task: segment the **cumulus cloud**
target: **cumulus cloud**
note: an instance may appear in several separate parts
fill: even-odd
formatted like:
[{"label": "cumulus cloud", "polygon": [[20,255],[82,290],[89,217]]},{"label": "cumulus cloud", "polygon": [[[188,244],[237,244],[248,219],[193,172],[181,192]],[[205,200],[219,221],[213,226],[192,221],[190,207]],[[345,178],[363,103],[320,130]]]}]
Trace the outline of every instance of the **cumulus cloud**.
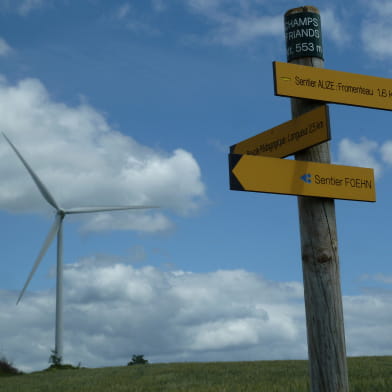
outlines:
[{"label": "cumulus cloud", "polygon": [[364,44],[365,49],[372,54],[378,56],[382,58],[392,56],[392,49],[390,43],[390,37],[392,33],[392,28],[389,23],[380,21],[378,22],[368,22],[364,24],[361,35],[362,40]]},{"label": "cumulus cloud", "polygon": [[[271,7],[267,7],[262,1],[237,0],[184,0],[185,11],[197,16],[198,20],[207,26],[206,33],[187,35],[183,38],[184,42],[195,42],[233,47],[246,45],[255,42],[264,37],[284,37],[284,29],[283,14],[271,14]],[[124,3],[115,9],[114,15],[116,20],[121,20],[130,31],[152,35],[162,34],[160,30],[156,27],[157,23],[153,23],[142,13],[128,3]],[[322,11],[323,27],[329,37],[339,45],[349,42],[349,35],[335,10],[329,8]],[[151,7],[155,14],[160,14],[167,8],[167,3],[162,0],[151,0]]]},{"label": "cumulus cloud", "polygon": [[152,6],[154,11],[157,12],[162,12],[166,10],[167,6],[167,4],[165,0],[152,0]]},{"label": "cumulus cloud", "polygon": [[18,10],[22,15],[26,15],[32,10],[40,7],[44,4],[44,0],[23,0],[18,8]]},{"label": "cumulus cloud", "polygon": [[283,36],[283,30],[281,17],[273,16],[275,17],[256,17],[250,16],[245,18],[229,17],[222,18],[220,22],[220,26],[212,31],[210,35],[210,42],[217,43],[227,46],[235,46],[250,42],[262,36],[276,36],[280,35]]},{"label": "cumulus cloud", "polygon": [[348,355],[354,356],[369,355],[391,355],[392,346],[385,342],[391,342],[391,331],[390,326],[392,322],[392,291],[381,294],[376,291],[374,294],[354,296],[344,298],[344,307],[347,341],[347,347]]},{"label": "cumulus cloud", "polygon": [[10,46],[8,44],[4,39],[0,37],[0,56],[5,56],[9,54],[12,50]]},{"label": "cumulus cloud", "polygon": [[[91,257],[65,267],[64,359],[69,362],[91,367],[125,365],[134,353],[142,353],[152,362],[244,360],[279,359],[299,359],[307,357],[306,332],[302,284],[298,282],[271,282],[259,275],[241,270],[222,270],[206,273],[195,273],[179,270],[165,271],[149,266],[138,268],[107,257]],[[46,367],[49,354],[54,342],[54,318],[55,300],[53,291],[28,292],[21,303],[15,308],[16,292],[1,291],[0,314],[0,331],[2,338],[2,354],[14,361],[15,365],[27,371]],[[383,295],[344,296],[344,305],[348,355],[375,355],[390,354],[392,349],[390,331],[392,319],[391,292]]]},{"label": "cumulus cloud", "polygon": [[[241,270],[218,271],[202,274],[180,271],[165,272],[150,266],[139,268],[124,264],[90,258],[65,267],[65,307],[64,356],[67,362],[81,362],[86,366],[125,365],[134,353],[143,353],[150,360],[156,362],[160,361],[289,358],[306,356],[302,290],[301,284],[294,282],[278,283],[270,282],[257,275]],[[15,293],[3,292],[0,307],[0,328],[3,338],[2,350],[16,365],[29,370],[47,366],[47,359],[54,342],[54,292],[42,292],[28,293],[19,305],[15,308]]]},{"label": "cumulus cloud", "polygon": [[115,18],[119,19],[120,20],[124,19],[125,17],[129,15],[131,8],[130,4],[128,3],[124,3],[124,4],[118,7],[115,12]]},{"label": "cumulus cloud", "polygon": [[[0,128],[13,142],[54,196],[59,204],[65,207],[93,205],[147,205],[160,206],[179,214],[187,214],[197,209],[205,196],[205,189],[201,179],[200,169],[192,154],[180,148],[170,153],[154,150],[112,129],[104,117],[92,107],[83,103],[75,107],[53,101],[40,81],[26,78],[13,86],[3,80],[0,84]],[[48,211],[48,207],[24,168],[4,139],[0,144],[0,182],[0,208],[14,212],[28,211],[33,212]],[[96,215],[90,214],[84,218],[84,230],[120,229],[150,231],[164,230],[171,226],[170,220],[163,210],[156,210]]]},{"label": "cumulus cloud", "polygon": [[387,163],[388,164],[392,164],[392,141],[386,141],[381,147],[381,153],[383,161]]},{"label": "cumulus cloud", "polygon": [[377,274],[375,275],[364,275],[362,278],[362,280],[373,280],[379,282],[385,283],[392,284],[392,276],[385,275],[381,274]]},{"label": "cumulus cloud", "polygon": [[1,0],[0,3],[0,7],[8,11],[16,12],[21,15],[23,16],[27,16],[30,12],[34,10],[42,7],[46,4],[52,0]]},{"label": "cumulus cloud", "polygon": [[341,20],[338,19],[336,10],[332,9],[326,9],[320,11],[322,19],[322,25],[324,40],[326,36],[327,37],[335,42],[339,46],[343,45],[350,41],[350,34],[349,34]]},{"label": "cumulus cloud", "polygon": [[[250,43],[262,37],[284,37],[283,14],[274,15],[270,13],[269,8],[262,2],[223,0],[187,0],[185,3],[190,11],[205,18],[211,28],[205,37],[198,39],[208,43],[219,44],[226,46],[237,46]],[[335,10],[329,8],[321,11],[323,28],[329,38],[339,45],[345,44],[350,40],[349,35],[342,22],[337,15]]]},{"label": "cumulus cloud", "polygon": [[249,43],[263,36],[283,36],[284,33],[282,16],[275,16],[261,14],[257,8],[252,7],[250,3],[246,1],[241,2],[216,0],[211,1],[201,0],[187,0],[186,4],[189,10],[194,13],[200,15],[213,26],[206,36],[198,39],[208,43],[219,44],[227,46],[236,46]]},{"label": "cumulus cloud", "polygon": [[339,146],[338,159],[340,163],[355,166],[374,168],[376,177],[380,177],[383,172],[383,167],[385,164],[392,165],[392,141],[388,140],[381,144],[366,138],[361,138],[360,142],[355,142],[346,138],[340,141]]},{"label": "cumulus cloud", "polygon": [[366,2],[368,16],[361,26],[361,38],[365,48],[369,52],[373,55],[383,58],[392,56],[392,48],[390,44],[390,39],[392,32],[392,28],[390,21],[392,14],[392,7],[389,1],[380,0],[370,2]]},{"label": "cumulus cloud", "polygon": [[[154,23],[150,19],[150,17],[145,15],[128,2],[126,2],[114,9],[112,17],[116,22],[121,22],[124,27],[128,30],[134,33],[140,34],[144,34],[152,36],[160,35],[161,33]],[[162,12],[164,9],[164,4],[158,1],[156,1],[151,4],[151,6],[155,12]]]},{"label": "cumulus cloud", "polygon": [[339,144],[339,162],[343,164],[355,166],[373,168],[376,176],[380,176],[382,172],[382,165],[375,156],[379,152],[379,148],[378,144],[374,141],[369,140],[363,137],[359,143],[354,142],[346,138],[344,138]]}]

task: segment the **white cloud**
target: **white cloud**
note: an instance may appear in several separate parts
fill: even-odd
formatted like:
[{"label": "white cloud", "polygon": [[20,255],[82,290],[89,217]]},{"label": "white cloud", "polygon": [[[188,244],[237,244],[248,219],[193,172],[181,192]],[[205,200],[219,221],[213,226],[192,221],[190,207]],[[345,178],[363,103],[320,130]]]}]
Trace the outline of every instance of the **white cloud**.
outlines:
[{"label": "white cloud", "polygon": [[[134,353],[142,353],[152,362],[283,359],[298,359],[307,357],[305,320],[302,285],[298,282],[271,282],[258,275],[241,270],[223,270],[207,273],[194,273],[177,270],[166,272],[150,266],[138,268],[114,260],[92,257],[74,264],[66,265],[65,272],[64,360],[76,364],[80,361],[85,367],[125,365]],[[2,354],[14,362],[16,366],[26,370],[41,369],[48,366],[47,362],[54,340],[54,292],[28,292],[21,303],[15,308],[16,292],[2,291],[0,307],[0,331],[2,338]],[[392,348],[390,328],[392,321],[392,309],[391,292],[381,295],[344,296],[344,309],[348,355],[377,355],[390,354]]]},{"label": "white cloud", "polygon": [[[134,33],[141,34],[146,34],[152,36],[160,35],[159,29],[150,22],[146,17],[139,13],[137,11],[131,4],[127,2],[119,6],[114,10],[113,17],[116,22],[120,21],[128,30]],[[159,12],[163,11],[164,7],[163,3],[157,2],[153,2],[152,6],[155,12]]]},{"label": "white cloud", "polygon": [[186,4],[191,12],[201,15],[213,26],[204,38],[198,38],[204,42],[229,46],[236,46],[246,44],[264,36],[279,36],[284,37],[283,20],[282,16],[257,15],[260,13],[256,8],[251,7],[250,3],[246,1],[242,1],[202,0],[187,0]]},{"label": "white cloud", "polygon": [[228,46],[235,46],[245,44],[255,40],[260,37],[265,36],[277,36],[281,35],[283,38],[283,29],[281,17],[256,17],[250,16],[245,18],[227,17],[222,19],[219,27],[211,31],[209,38],[210,42],[222,44]]},{"label": "white cloud", "polygon": [[131,7],[129,3],[124,3],[124,4],[118,7],[115,13],[116,20],[117,19],[123,19],[128,16],[131,10]]},{"label": "white cloud", "polygon": [[345,164],[349,165],[374,168],[377,177],[381,176],[383,169],[383,163],[390,165],[392,165],[392,141],[386,141],[381,145],[374,141],[362,137],[360,143],[357,143],[346,138],[339,143],[339,162]]},{"label": "white cloud", "polygon": [[392,276],[385,275],[381,274],[378,274],[374,275],[364,275],[362,278],[362,280],[372,280],[383,283],[392,284]]},{"label": "white cloud", "polygon": [[0,8],[9,12],[15,12],[22,16],[27,16],[32,11],[43,7],[50,2],[52,2],[55,0],[0,0]]},{"label": "white cloud", "polygon": [[392,141],[386,141],[381,147],[381,153],[383,161],[389,164],[392,164]]},{"label": "white cloud", "polygon": [[[13,86],[3,81],[0,85],[0,129],[7,134],[52,193],[60,205],[66,207],[92,205],[149,205],[160,206],[180,214],[186,214],[196,210],[206,195],[199,166],[191,154],[180,148],[170,153],[158,152],[112,129],[103,116],[87,103],[74,107],[52,101],[44,86],[37,79],[26,79]],[[48,211],[48,207],[42,198],[28,174],[4,139],[0,143],[0,182],[0,208],[9,211],[28,211],[33,212]],[[85,216],[84,230],[129,229],[148,231],[164,230],[171,227],[170,220],[162,210],[144,211]]]},{"label": "white cloud", "polygon": [[[227,0],[187,0],[186,3],[190,11],[202,16],[212,26],[206,37],[202,41],[210,43],[219,44],[227,46],[237,46],[247,44],[263,37],[276,37],[284,39],[283,13],[276,15],[269,14],[270,8],[264,2],[243,0],[239,1]],[[324,36],[328,37],[339,45],[347,43],[350,39],[348,33],[340,19],[338,18],[335,10],[329,8],[321,11],[321,13]]]},{"label": "white cloud", "polygon": [[392,34],[392,27],[387,23],[383,21],[379,21],[377,22],[369,22],[365,23],[362,29],[361,37],[364,44],[366,50],[374,55],[380,56],[381,58],[385,57],[392,56],[392,48],[390,44],[390,38]]},{"label": "white cloud", "polygon": [[129,19],[125,25],[126,28],[134,33],[138,33],[145,34],[152,36],[156,36],[161,34],[160,30],[148,23],[144,22],[141,21],[135,18],[131,19]]},{"label": "white cloud", "polygon": [[364,44],[366,50],[372,54],[383,58],[392,56],[392,48],[390,44],[390,38],[392,34],[392,27],[390,23],[390,19],[392,14],[392,6],[390,2],[386,1],[377,1],[366,2],[367,12],[368,16],[361,26],[361,38]]},{"label": "white cloud", "polygon": [[132,216],[122,213],[107,213],[95,214],[81,226],[82,231],[89,232],[109,230],[131,230],[147,232],[156,232],[170,229],[174,226],[167,217],[161,213],[148,214],[142,210],[137,211],[133,211]]},{"label": "white cloud", "polygon": [[392,16],[392,4],[387,0],[373,0],[372,2],[368,3],[367,1],[363,1],[364,5],[366,5],[370,11],[373,11],[380,15],[382,14],[386,16]]},{"label": "white cloud", "polygon": [[392,323],[392,292],[390,291],[385,294],[364,295],[348,297],[344,297],[344,311],[345,317],[348,355],[354,356],[369,355],[367,356],[380,355],[391,355],[392,347],[390,344],[392,336],[390,327]]},{"label": "white cloud", "polygon": [[224,1],[220,0],[186,0],[187,5],[193,10],[199,13],[209,15],[217,10],[222,3]]},{"label": "white cloud", "polygon": [[339,162],[346,165],[358,166],[362,167],[373,168],[376,176],[380,176],[382,172],[382,166],[375,156],[379,152],[379,147],[377,143],[363,137],[359,143],[354,142],[346,138],[344,138],[339,144]]},{"label": "white cloud", "polygon": [[337,18],[336,10],[330,9],[320,10],[320,14],[322,19],[322,25],[323,39],[327,38],[333,40],[336,44],[340,46],[345,44],[351,40],[350,36],[348,32],[345,28],[343,23]]},{"label": "white cloud", "polygon": [[[296,282],[282,283],[268,282],[261,277],[242,270],[222,271],[200,274],[181,271],[164,272],[149,266],[139,269],[123,264],[97,263],[91,258],[85,261],[66,266],[65,273],[64,357],[67,362],[77,363],[81,361],[84,366],[125,365],[134,353],[142,353],[151,361],[209,360],[287,358],[304,357],[306,353],[302,293],[302,286]],[[42,292],[28,293],[19,305],[15,308],[15,293],[3,292],[0,307],[0,332],[3,336],[2,353],[13,360],[15,365],[29,370],[46,367],[53,341],[54,292]]]},{"label": "white cloud", "polygon": [[0,56],[5,56],[9,54],[12,50],[11,48],[6,41],[2,38],[0,38]]},{"label": "white cloud", "polygon": [[152,6],[154,11],[157,12],[162,12],[166,10],[167,6],[167,5],[166,1],[162,0],[152,0]]},{"label": "white cloud", "polygon": [[23,15],[27,15],[28,13],[34,9],[42,7],[44,3],[44,0],[24,0],[19,3],[21,3],[18,7],[18,12]]}]

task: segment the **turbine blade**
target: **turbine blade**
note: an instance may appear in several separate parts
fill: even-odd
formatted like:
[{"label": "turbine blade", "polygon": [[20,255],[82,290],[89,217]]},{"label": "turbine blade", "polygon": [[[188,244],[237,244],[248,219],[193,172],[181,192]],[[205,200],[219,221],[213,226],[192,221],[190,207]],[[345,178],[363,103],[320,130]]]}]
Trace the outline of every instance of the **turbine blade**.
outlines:
[{"label": "turbine blade", "polygon": [[35,272],[49,247],[58,231],[62,222],[62,217],[58,214],[48,234],[42,247],[30,273],[24,286],[18,298],[17,303],[18,304],[23,296],[25,291],[27,288]]},{"label": "turbine blade", "polygon": [[64,210],[65,215],[66,214],[72,214],[89,213],[106,212],[113,211],[126,210],[139,209],[143,209],[160,208],[156,206],[98,206],[96,207],[78,207]]},{"label": "turbine blade", "polygon": [[60,208],[53,197],[45,186],[26,161],[21,154],[4,133],[2,133],[4,137],[21,161],[29,173],[39,190],[42,195],[49,204],[53,206],[56,210],[60,210]]}]

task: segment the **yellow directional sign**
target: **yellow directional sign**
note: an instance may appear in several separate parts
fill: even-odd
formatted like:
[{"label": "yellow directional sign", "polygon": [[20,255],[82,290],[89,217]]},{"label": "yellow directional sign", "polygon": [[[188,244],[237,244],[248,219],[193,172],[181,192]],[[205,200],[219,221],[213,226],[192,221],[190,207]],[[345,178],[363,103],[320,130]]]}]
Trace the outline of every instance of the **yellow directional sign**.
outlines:
[{"label": "yellow directional sign", "polygon": [[274,71],[275,95],[302,98],[328,102],[373,108],[388,110],[392,110],[392,79],[376,77],[319,68],[288,63],[273,62]]},{"label": "yellow directional sign", "polygon": [[315,109],[269,130],[245,140],[230,147],[230,152],[236,154],[241,154],[258,155],[282,158],[304,149],[326,141],[330,139],[330,133],[328,108],[325,104]]},{"label": "yellow directional sign", "polygon": [[250,155],[229,154],[230,178],[230,189],[237,190],[307,196],[331,198],[374,202],[376,199],[375,190],[374,173],[373,169],[356,167],[290,160]]}]

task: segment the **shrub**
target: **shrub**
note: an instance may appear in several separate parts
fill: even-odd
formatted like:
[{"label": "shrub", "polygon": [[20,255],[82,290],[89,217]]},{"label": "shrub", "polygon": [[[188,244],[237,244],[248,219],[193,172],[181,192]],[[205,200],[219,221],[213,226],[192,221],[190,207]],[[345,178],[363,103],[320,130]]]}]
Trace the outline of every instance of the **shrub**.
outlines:
[{"label": "shrub", "polygon": [[58,370],[68,370],[72,369],[72,370],[76,369],[80,369],[80,366],[74,366],[71,364],[60,364],[56,365],[52,364],[46,369],[45,370],[45,371]]},{"label": "shrub", "polygon": [[0,360],[0,376],[4,376],[19,375],[23,373],[21,372],[13,366],[13,364],[4,357],[3,356]]},{"label": "shrub", "polygon": [[144,359],[144,355],[133,355],[132,358],[132,362],[131,360],[128,364],[128,366],[137,365],[148,364],[148,360]]},{"label": "shrub", "polygon": [[55,350],[51,350],[51,354],[49,358],[49,363],[51,363],[51,365],[46,369],[44,370],[60,370],[75,369],[79,369],[81,366],[81,362],[76,366],[74,366],[70,364],[63,364],[62,361],[62,357],[58,355],[56,351]]},{"label": "shrub", "polygon": [[58,355],[56,350],[51,350],[51,354],[49,358],[49,363],[51,363],[51,366],[49,367],[59,367],[62,363],[62,357]]}]

